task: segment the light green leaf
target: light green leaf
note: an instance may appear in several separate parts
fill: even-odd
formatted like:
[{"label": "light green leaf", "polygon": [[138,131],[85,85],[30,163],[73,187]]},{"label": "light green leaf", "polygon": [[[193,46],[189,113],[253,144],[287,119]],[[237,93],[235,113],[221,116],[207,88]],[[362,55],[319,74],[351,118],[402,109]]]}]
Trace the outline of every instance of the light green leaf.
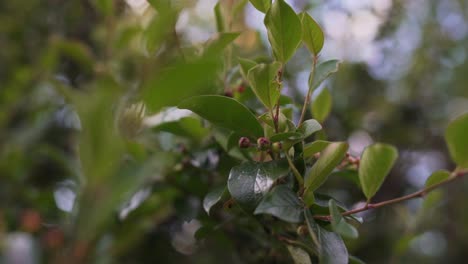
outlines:
[{"label": "light green leaf", "polygon": [[230,44],[240,35],[240,33],[234,32],[222,32],[217,34],[215,38],[214,38],[210,41],[208,46],[206,49],[205,54],[210,54],[208,55],[216,56],[216,54],[219,54]]},{"label": "light green leaf", "polygon": [[266,13],[270,7],[271,5],[271,0],[250,0],[250,1],[255,8],[260,11],[264,13]]},{"label": "light green leaf", "polygon": [[203,207],[207,214],[211,214],[210,213],[211,208],[219,202],[222,198],[226,190],[226,188],[225,186],[221,186],[219,187],[218,187],[209,192],[205,197],[203,201]]},{"label": "light green leaf", "polygon": [[313,117],[319,122],[322,123],[325,121],[329,114],[331,110],[332,106],[332,98],[328,89],[324,87],[320,92],[313,100],[312,104],[311,105],[311,109]]},{"label": "light green leaf", "polygon": [[322,63],[317,66],[312,77],[312,74],[309,78],[309,89],[314,90],[325,80],[332,74],[338,71],[340,62],[337,60],[330,60]]},{"label": "light green leaf", "polygon": [[352,238],[356,238],[358,237],[358,233],[355,227],[347,223],[341,214],[334,200],[329,200],[329,206],[330,214],[332,218],[331,222],[332,228],[335,232],[345,237]]},{"label": "light green leaf", "polygon": [[322,127],[317,120],[312,119],[304,121],[297,129],[297,133],[298,132],[302,134],[304,138],[306,138],[310,136],[314,133],[322,129]]},{"label": "light green leaf", "polygon": [[393,166],[398,157],[398,152],[396,148],[390,145],[380,143],[376,143],[366,148],[362,155],[359,168],[359,176],[363,192],[368,200],[369,200],[373,197],[380,187]]},{"label": "light green leaf", "polygon": [[427,188],[434,185],[439,183],[449,178],[451,173],[445,170],[439,170],[434,172],[430,175],[430,177],[426,180],[425,187]]},{"label": "light green leaf", "polygon": [[215,16],[217,29],[218,32],[224,32],[225,28],[224,16],[223,18],[223,16],[221,6],[219,1],[215,6],[214,9]]},{"label": "light green leaf", "polygon": [[337,142],[333,143],[330,143],[321,154],[319,159],[317,161],[313,166],[305,178],[305,183],[306,191],[313,191],[323,184],[327,178],[329,174],[333,171],[336,166],[340,164],[345,155],[348,148],[348,144],[343,142]]},{"label": "light green leaf", "polygon": [[328,146],[332,142],[321,140],[317,140],[315,141],[304,145],[303,152],[303,157],[306,159],[311,157],[315,154],[320,152]]},{"label": "light green leaf", "polygon": [[248,80],[248,73],[250,69],[254,68],[257,64],[255,61],[247,59],[239,58],[238,59],[238,60],[240,67],[242,76],[243,74],[244,79]]},{"label": "light green leaf", "polygon": [[303,31],[302,39],[305,44],[312,54],[313,53],[316,57],[322,49],[324,42],[324,35],[322,30],[316,22],[310,15],[305,12],[300,14]]},{"label": "light green leaf", "polygon": [[263,136],[263,129],[262,127],[254,115],[243,105],[234,99],[222,96],[210,95],[203,95],[190,98],[180,103],[178,107],[182,109],[188,109],[192,111],[216,125],[232,130],[246,136],[259,137]]},{"label": "light green leaf", "polygon": [[291,7],[283,0],[276,0],[266,14],[264,22],[266,26],[269,40],[275,57],[277,60],[284,64],[290,59],[300,44],[302,36],[302,25],[300,19]]},{"label": "light green leaf", "polygon": [[468,113],[460,116],[449,124],[446,130],[445,135],[445,139],[447,143],[450,154],[455,163],[462,168],[468,168]]},{"label": "light green leaf", "polygon": [[288,250],[295,264],[312,264],[309,254],[306,251],[299,247],[295,247],[290,245],[287,245]]},{"label": "light green leaf", "polygon": [[246,162],[232,168],[229,175],[228,182],[228,189],[232,197],[246,210],[251,211],[256,207],[262,198],[270,189],[272,187],[275,180],[288,175],[290,169],[286,160],[276,160],[275,161],[259,163],[251,162]]},{"label": "light green leaf", "polygon": [[278,84],[276,82],[276,77],[277,73],[281,66],[279,62],[275,62],[271,64],[260,64],[250,69],[247,76],[250,83],[253,91],[259,100],[270,110],[277,102],[280,96],[280,92]]},{"label": "light green leaf", "polygon": [[255,210],[254,214],[270,214],[281,219],[282,220],[293,223],[298,223],[303,220],[302,211],[302,206],[300,201],[295,193],[285,185],[279,185],[265,195],[260,203]]}]

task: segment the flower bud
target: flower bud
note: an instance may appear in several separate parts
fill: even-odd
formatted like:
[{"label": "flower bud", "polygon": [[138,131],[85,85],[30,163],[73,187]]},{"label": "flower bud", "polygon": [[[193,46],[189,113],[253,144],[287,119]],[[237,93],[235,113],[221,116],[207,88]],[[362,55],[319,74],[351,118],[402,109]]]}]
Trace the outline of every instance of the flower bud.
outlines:
[{"label": "flower bud", "polygon": [[240,148],[249,148],[251,145],[250,139],[246,137],[241,137],[239,140],[238,144]]},{"label": "flower bud", "polygon": [[265,150],[269,149],[269,148],[271,144],[269,140],[270,139],[268,139],[264,137],[259,137],[257,141],[257,145],[259,150]]}]

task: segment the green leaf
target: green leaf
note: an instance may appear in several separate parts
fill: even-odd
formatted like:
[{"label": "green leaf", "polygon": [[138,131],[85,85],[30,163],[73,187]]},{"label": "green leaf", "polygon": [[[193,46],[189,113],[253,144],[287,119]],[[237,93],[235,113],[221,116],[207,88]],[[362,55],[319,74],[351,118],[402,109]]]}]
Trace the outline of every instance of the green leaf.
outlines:
[{"label": "green leaf", "polygon": [[250,0],[250,1],[255,8],[260,11],[264,13],[266,13],[270,7],[271,5],[271,0]]},{"label": "green leaf", "polygon": [[203,95],[190,98],[180,103],[178,107],[182,109],[188,109],[196,113],[214,124],[234,131],[246,136],[261,137],[263,134],[263,129],[262,127],[254,115],[243,105],[234,99],[222,96],[210,95]]},{"label": "green leaf", "polygon": [[222,198],[226,190],[225,186],[222,186],[218,187],[209,192],[205,197],[203,201],[203,207],[207,214],[211,214],[210,213],[211,208],[219,202]]},{"label": "green leaf", "polygon": [[317,161],[313,166],[310,171],[305,178],[305,184],[306,190],[313,191],[323,184],[327,178],[329,174],[333,171],[336,166],[340,164],[345,155],[348,148],[348,144],[343,142],[336,142],[334,143],[330,143],[321,154],[319,159]]},{"label": "green leaf", "polygon": [[164,122],[151,129],[156,132],[162,131],[174,134],[175,135],[190,138],[197,140],[200,140],[207,135],[209,131],[203,126],[201,120],[197,117],[184,117],[176,121]]},{"label": "green leaf", "polygon": [[267,28],[268,38],[272,48],[275,58],[283,64],[285,64],[292,56],[300,44],[302,36],[302,25],[300,19],[291,7],[283,0],[276,0],[266,14],[264,22]]},{"label": "green leaf", "polygon": [[312,103],[311,105],[311,109],[313,117],[319,122],[322,123],[325,121],[329,114],[331,110],[332,106],[332,99],[329,91],[326,87],[320,91],[320,92],[315,98]]},{"label": "green leaf", "polygon": [[430,177],[426,180],[425,187],[426,188],[435,185],[449,178],[451,173],[445,170],[439,170],[434,172],[430,175]]},{"label": "green leaf", "polygon": [[365,264],[365,262],[358,258],[354,256],[351,256],[350,254],[349,259],[349,263],[347,264]]},{"label": "green leaf", "polygon": [[241,74],[243,75],[244,79],[248,80],[248,74],[249,70],[257,66],[257,62],[248,59],[238,58],[239,66],[240,64]]},{"label": "green leaf", "polygon": [[293,132],[283,132],[285,133],[280,133],[270,137],[270,141],[272,142],[276,142],[280,141],[289,140],[294,141],[303,139],[303,135],[301,133]]},{"label": "green leaf", "polygon": [[210,41],[208,46],[206,49],[205,53],[210,55],[215,56],[220,53],[230,44],[240,35],[240,33],[234,32],[222,32],[217,34],[215,38]]},{"label": "green leaf", "polygon": [[260,163],[250,162],[246,162],[232,168],[229,175],[228,182],[228,189],[232,197],[246,210],[251,211],[255,208],[264,195],[269,191],[276,179],[286,176],[289,172],[289,166],[286,160],[276,160],[274,161]]},{"label": "green leaf", "polygon": [[303,220],[302,213],[302,206],[300,201],[295,193],[285,185],[279,185],[265,195],[260,203],[255,210],[253,214],[270,214],[283,220],[289,222],[294,223],[298,223]]},{"label": "green leaf", "polygon": [[308,13],[304,12],[300,14],[303,31],[302,39],[306,46],[310,51],[312,53],[316,56],[318,55],[322,48],[324,43],[324,35],[322,30],[316,22]]},{"label": "green leaf", "polygon": [[462,168],[468,168],[468,113],[460,116],[449,124],[446,130],[445,135],[445,139],[447,143],[450,154],[455,163]]},{"label": "green leaf", "polygon": [[380,187],[388,174],[392,168],[395,162],[398,157],[398,152],[396,148],[390,145],[380,143],[376,143],[366,148],[362,155],[359,168],[359,176],[363,192],[368,200],[369,200],[373,197]]},{"label": "green leaf", "polygon": [[334,172],[329,176],[332,177],[341,177],[346,179],[354,183],[357,187],[361,188],[358,171],[354,169],[349,169],[345,170],[342,170]]},{"label": "green leaf", "polygon": [[337,234],[326,230],[316,223],[313,218],[309,210],[305,208],[304,214],[306,221],[307,226],[311,237],[319,256],[319,264],[348,264],[348,252],[344,243],[341,237]]},{"label": "green leaf", "polygon": [[316,141],[304,145],[303,152],[303,157],[306,159],[311,157],[315,154],[320,152],[324,149],[330,144],[332,143],[332,142],[320,140],[316,140]]},{"label": "green leaf", "polygon": [[314,90],[325,80],[332,74],[338,71],[340,62],[337,60],[330,60],[322,63],[317,66],[313,74],[314,75],[309,77],[309,89]]},{"label": "green leaf", "polygon": [[297,129],[297,132],[301,133],[305,139],[306,138],[309,137],[309,136],[318,131],[322,129],[322,127],[317,120],[312,119],[304,121]]},{"label": "green leaf", "polygon": [[215,16],[217,29],[218,32],[224,32],[225,28],[225,24],[223,16],[221,6],[219,1],[215,6],[214,9]]},{"label": "green leaf", "polygon": [[259,64],[253,68],[250,69],[247,75],[249,81],[252,87],[253,91],[259,100],[270,110],[277,102],[280,96],[279,86],[276,82],[276,77],[279,70],[281,66],[279,62],[275,62],[271,64]]},{"label": "green leaf", "polygon": [[306,251],[299,247],[295,247],[290,245],[287,245],[288,250],[295,264],[312,264],[309,254]]},{"label": "green leaf", "polygon": [[334,200],[329,200],[329,204],[330,214],[332,218],[331,222],[332,228],[335,232],[345,237],[352,238],[356,238],[358,237],[358,233],[355,227],[347,223],[341,214]]},{"label": "green leaf", "polygon": [[305,193],[303,199],[306,206],[308,207],[312,206],[315,202],[315,196],[313,192],[311,191]]}]

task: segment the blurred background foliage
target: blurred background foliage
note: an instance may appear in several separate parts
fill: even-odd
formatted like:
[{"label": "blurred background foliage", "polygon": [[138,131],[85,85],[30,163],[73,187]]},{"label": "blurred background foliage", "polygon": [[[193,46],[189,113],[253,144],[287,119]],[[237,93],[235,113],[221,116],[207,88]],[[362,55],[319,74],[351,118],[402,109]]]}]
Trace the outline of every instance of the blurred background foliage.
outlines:
[{"label": "blurred background foliage", "polygon": [[[222,0],[220,5],[226,31],[241,32],[234,45],[223,51],[226,39],[216,36],[216,23],[213,10],[217,0],[146,1],[142,0],[36,0],[22,1],[0,0],[0,253],[3,263],[95,263],[220,263],[287,263],[291,261],[285,247],[273,240],[252,217],[242,216],[226,203],[213,208],[210,217],[203,211],[203,196],[213,188],[223,188],[231,167],[239,163],[239,152],[226,154],[227,132],[209,129],[198,117],[184,111],[168,111],[183,98],[198,94],[231,94],[248,104],[253,104],[238,72],[236,57],[266,59],[269,53],[262,15],[246,1]],[[452,168],[443,139],[443,132],[450,119],[468,111],[468,3],[463,0],[343,0],[321,1],[287,0],[298,11],[307,10],[323,27],[326,37],[322,59],[335,58],[343,61],[339,72],[326,86],[331,92],[333,103],[332,113],[324,125],[330,140],[348,140],[352,154],[360,155],[364,147],[377,140],[398,146],[401,158],[374,201],[390,199],[421,188],[432,171]],[[464,263],[468,253],[468,214],[465,203],[468,181],[460,181],[426,197],[364,213],[360,239],[347,241],[350,253],[369,263]],[[286,92],[300,104],[304,98],[310,63],[308,52],[302,47],[288,64],[284,73]],[[332,176],[320,192],[332,194],[350,207],[365,199],[352,182]]]}]

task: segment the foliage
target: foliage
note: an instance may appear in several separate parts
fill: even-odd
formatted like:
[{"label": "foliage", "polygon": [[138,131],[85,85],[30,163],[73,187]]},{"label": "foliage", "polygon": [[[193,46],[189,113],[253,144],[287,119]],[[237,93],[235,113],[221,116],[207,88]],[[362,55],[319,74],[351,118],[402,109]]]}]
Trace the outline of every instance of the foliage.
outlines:
[{"label": "foliage", "polygon": [[[4,258],[10,261],[8,248],[17,234],[36,243],[32,258],[47,262],[100,263],[154,262],[167,263],[218,263],[220,258],[233,263],[253,262],[306,263],[359,263],[348,241],[359,240],[358,230],[362,222],[357,213],[422,196],[466,174],[468,165],[468,115],[461,115],[447,126],[445,138],[451,157],[457,166],[453,171],[437,171],[429,177],[424,189],[408,195],[375,203],[370,203],[398,161],[398,148],[381,142],[367,147],[360,157],[353,156],[345,139],[329,140],[326,122],[331,113],[333,95],[321,84],[339,71],[339,60],[320,60],[325,35],[318,23],[306,12],[298,13],[285,1],[250,1],[254,7],[265,14],[264,23],[272,53],[270,57],[257,58],[248,54],[236,42],[241,34],[232,30],[232,22],[239,18],[238,12],[248,1],[239,1],[238,6],[221,1],[214,7],[217,34],[201,46],[184,45],[176,29],[176,23],[185,6],[171,1],[149,1],[151,17],[145,26],[135,23],[125,14],[125,2],[100,0],[91,2],[70,1],[68,8],[77,10],[79,19],[68,23],[61,32],[37,43],[37,52],[1,54],[10,67],[0,69],[3,90],[0,119],[1,134],[0,171],[5,176],[1,183],[0,236],[7,236]],[[311,67],[305,100],[294,98],[285,92],[288,64],[302,44],[309,50]],[[351,179],[366,201],[363,206],[350,210],[339,201],[341,196],[320,194],[322,186],[338,175]],[[41,10],[40,1],[32,1],[30,5],[0,3],[6,9]],[[6,32],[12,40],[18,33],[19,24]],[[38,25],[45,31],[54,29],[51,25]]]}]

